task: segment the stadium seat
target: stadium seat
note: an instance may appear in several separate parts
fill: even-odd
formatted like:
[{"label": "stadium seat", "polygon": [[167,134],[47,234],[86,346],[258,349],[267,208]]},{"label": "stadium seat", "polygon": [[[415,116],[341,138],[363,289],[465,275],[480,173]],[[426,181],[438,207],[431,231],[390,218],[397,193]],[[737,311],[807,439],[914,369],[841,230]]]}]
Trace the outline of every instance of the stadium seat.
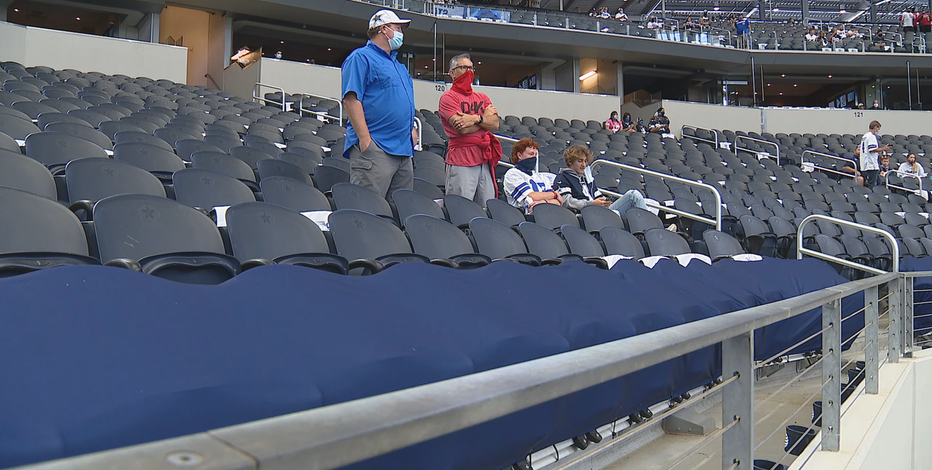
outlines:
[{"label": "stadium seat", "polygon": [[46,167],[37,161],[25,156],[18,152],[0,149],[0,187],[16,189],[37,195],[54,201],[58,199],[56,186],[53,176]]},{"label": "stadium seat", "polygon": [[365,212],[393,220],[393,213],[391,208],[387,201],[381,196],[370,189],[350,183],[336,183],[331,189],[333,205],[336,210],[347,209],[353,209]]},{"label": "stadium seat", "polygon": [[47,166],[54,173],[60,170],[65,164],[74,159],[95,157],[100,158],[108,158],[106,151],[98,145],[79,137],[63,133],[46,131],[32,134],[26,138],[25,152],[27,156],[34,159]]},{"label": "stadium seat", "polygon": [[606,253],[610,255],[614,254],[639,259],[643,258],[650,252],[646,250],[646,243],[642,243],[637,237],[621,228],[608,226],[598,230],[599,236],[606,248]]},{"label": "stadium seat", "polygon": [[736,239],[725,233],[715,230],[708,230],[703,233],[703,238],[708,248],[710,258],[714,261],[724,258],[728,258],[745,253],[744,249]]},{"label": "stadium seat", "polygon": [[28,119],[28,115],[25,120],[9,114],[0,113],[0,132],[7,135],[12,138],[20,140],[25,139],[27,135],[40,132],[40,129]]},{"label": "stadium seat", "polygon": [[[488,256],[476,253],[472,243],[462,231],[445,220],[426,214],[414,214],[403,220],[404,227],[415,253],[425,256],[433,260],[449,260],[453,262],[455,267],[464,269],[484,266],[492,262]],[[409,190],[398,190],[396,194],[400,192]]]},{"label": "stadium seat", "polygon": [[331,211],[332,207],[326,196],[310,184],[287,177],[277,176],[263,178],[259,185],[265,202],[281,206],[297,212],[316,211]]},{"label": "stadium seat", "polygon": [[184,161],[172,152],[163,148],[140,142],[125,142],[114,145],[113,150],[113,158],[153,173],[161,179],[170,180],[171,174],[185,168]]},{"label": "stadium seat", "polygon": [[339,183],[349,183],[350,179],[350,175],[348,172],[336,167],[321,165],[315,172],[313,178],[316,187],[323,192],[329,192],[333,186]]},{"label": "stadium seat", "polygon": [[155,176],[144,170],[116,160],[96,158],[77,159],[68,163],[65,168],[65,177],[68,195],[68,199],[71,204],[70,209],[86,221],[91,219],[93,206],[97,201],[106,197],[121,194],[140,194],[158,197],[165,197],[165,190],[162,184]]},{"label": "stadium seat", "polygon": [[350,274],[356,275],[377,273],[400,262],[430,262],[429,258],[414,253],[408,240],[397,226],[381,217],[363,211],[352,209],[334,211],[329,218],[329,223],[337,253],[350,261]]},{"label": "stadium seat", "polygon": [[246,202],[255,202],[256,198],[252,190],[245,184],[235,178],[210,170],[198,168],[188,168],[174,173],[172,177],[175,199],[182,204],[207,211],[219,206],[230,206]]},{"label": "stadium seat", "polygon": [[581,256],[585,258],[600,257],[605,256],[605,251],[601,243],[594,236],[582,229],[574,225],[567,224],[562,226],[560,232],[567,244],[571,253]]},{"label": "stadium seat", "polygon": [[235,258],[225,255],[223,242],[215,223],[201,212],[168,199],[146,195],[119,195],[102,199],[94,206],[93,215],[100,258],[106,265],[121,267],[180,282],[196,284],[218,284],[235,276],[241,267]]},{"label": "stadium seat", "polygon": [[428,215],[442,220],[446,219],[443,208],[433,200],[413,190],[405,189],[399,189],[392,194],[392,198],[394,205],[398,221],[404,226],[408,218],[413,215]]},{"label": "stadium seat", "polygon": [[342,257],[331,254],[327,240],[317,224],[300,214],[278,205],[254,202],[248,202],[233,206],[226,211],[227,231],[233,256],[240,260],[243,271],[258,266],[276,264],[298,265],[345,275],[349,272],[349,263]]},{"label": "stadium seat", "polygon": [[505,259],[535,266],[541,266],[541,258],[529,253],[524,241],[520,235],[513,229],[501,223],[487,218],[477,217],[468,221],[468,227],[475,241],[479,253],[489,256],[493,260]]},{"label": "stadium seat", "polygon": [[533,213],[536,224],[551,230],[558,229],[567,224],[579,227],[579,221],[573,212],[561,206],[553,204],[540,204],[534,207]]},{"label": "stadium seat", "polygon": [[673,256],[690,253],[691,250],[687,241],[681,236],[677,234],[661,228],[648,229],[645,234],[645,238],[649,247],[652,256]]},{"label": "stadium seat", "polygon": [[89,256],[87,240],[81,222],[67,209],[53,200],[20,190],[0,186],[0,199],[4,208],[0,213],[0,278],[58,266],[100,264],[97,260]]},{"label": "stadium seat", "polygon": [[467,227],[472,219],[477,217],[482,218],[487,218],[488,214],[485,209],[473,201],[458,195],[448,195],[444,197],[444,206],[446,209],[451,223],[462,229]]},{"label": "stadium seat", "polygon": [[256,183],[256,176],[254,171],[243,161],[226,154],[219,152],[214,152],[206,151],[204,152],[195,152],[191,157],[193,167],[203,169],[215,171],[240,180],[248,185]]},{"label": "stadium seat", "polygon": [[282,160],[276,159],[265,159],[257,161],[257,170],[260,180],[270,177],[277,176],[283,176],[298,180],[308,184],[312,184],[312,180],[307,171],[302,168]]},{"label": "stadium seat", "polygon": [[527,220],[522,212],[515,207],[500,199],[489,199],[486,204],[489,214],[492,219],[513,227]]}]

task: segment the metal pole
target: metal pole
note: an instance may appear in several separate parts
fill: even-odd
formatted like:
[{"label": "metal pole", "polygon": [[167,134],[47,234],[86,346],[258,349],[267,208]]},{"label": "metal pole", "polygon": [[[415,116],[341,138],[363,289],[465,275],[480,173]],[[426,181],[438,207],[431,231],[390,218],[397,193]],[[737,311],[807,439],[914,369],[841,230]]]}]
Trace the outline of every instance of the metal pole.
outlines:
[{"label": "metal pole", "polygon": [[824,386],[822,396],[822,451],[838,452],[840,445],[840,416],[841,396],[840,392],[841,384],[839,377],[841,370],[841,300],[834,300],[822,305],[822,321],[823,329],[822,338],[823,362],[822,366]]},{"label": "metal pole", "polygon": [[756,73],[756,69],[755,60],[753,56],[751,58],[752,84],[753,96],[753,106],[757,108],[757,104]]},{"label": "metal pole", "polygon": [[724,387],[722,402],[722,426],[724,427],[737,420],[736,424],[722,435],[722,468],[729,468],[737,462],[739,468],[750,469],[753,465],[754,427],[754,411],[753,344],[752,333],[744,333],[722,342],[722,368],[723,378],[739,377],[736,381]]},{"label": "metal pole", "polygon": [[436,83],[437,69],[437,22],[435,21],[433,25],[433,73],[434,80]]},{"label": "metal pole", "polygon": [[[918,68],[916,72],[917,78],[917,103],[920,111],[923,109],[922,102],[920,86],[920,78],[919,71]],[[925,46],[928,47],[928,45]]]},{"label": "metal pole", "polygon": [[879,368],[879,324],[878,301],[878,287],[874,286],[865,289],[864,294],[865,316],[865,333],[867,342],[865,356],[865,384],[867,394],[879,394],[878,372]]},{"label": "metal pole", "polygon": [[902,348],[902,330],[903,316],[901,304],[902,277],[891,281],[887,284],[888,288],[889,331],[888,344],[889,349],[888,356],[888,362],[893,363],[898,363]]},{"label": "metal pole", "polygon": [[666,0],[661,0],[663,24],[665,28],[666,25],[666,7],[665,9]]},{"label": "metal pole", "polygon": [[766,97],[765,92],[765,81],[764,76],[763,65],[761,65],[760,67],[759,65],[760,71],[761,93],[761,103],[765,102]]},{"label": "metal pole", "polygon": [[908,60],[906,61],[907,69],[907,76],[909,99],[909,109],[912,110],[912,101],[911,86],[911,82],[910,61]]},{"label": "metal pole", "polygon": [[915,278],[911,277],[903,277],[901,281],[902,289],[903,325],[903,357],[912,357],[914,341],[913,331],[914,325],[913,321],[914,315],[913,288]]}]

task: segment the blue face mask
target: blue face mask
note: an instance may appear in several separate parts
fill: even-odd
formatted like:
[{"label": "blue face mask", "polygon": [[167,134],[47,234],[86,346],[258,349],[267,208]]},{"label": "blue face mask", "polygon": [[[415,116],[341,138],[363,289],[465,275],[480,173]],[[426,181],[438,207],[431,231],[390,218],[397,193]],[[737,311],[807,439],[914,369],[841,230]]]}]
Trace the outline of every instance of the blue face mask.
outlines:
[{"label": "blue face mask", "polygon": [[529,175],[533,174],[536,168],[537,164],[537,157],[532,158],[528,158],[523,160],[518,161],[515,165],[517,168]]},{"label": "blue face mask", "polygon": [[394,31],[394,34],[392,38],[389,38],[389,44],[392,51],[397,50],[401,47],[403,43],[403,39],[404,35],[401,31]]}]

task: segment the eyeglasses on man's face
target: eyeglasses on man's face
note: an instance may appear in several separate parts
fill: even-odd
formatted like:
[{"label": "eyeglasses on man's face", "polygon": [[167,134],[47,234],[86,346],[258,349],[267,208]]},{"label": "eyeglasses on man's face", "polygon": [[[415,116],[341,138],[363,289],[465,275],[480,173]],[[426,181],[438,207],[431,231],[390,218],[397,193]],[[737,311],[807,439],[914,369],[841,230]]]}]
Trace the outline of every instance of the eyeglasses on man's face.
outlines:
[{"label": "eyeglasses on man's face", "polygon": [[453,68],[452,70],[457,70],[459,69],[465,72],[466,71],[475,71],[475,67],[473,66],[465,65],[462,65],[454,67]]}]

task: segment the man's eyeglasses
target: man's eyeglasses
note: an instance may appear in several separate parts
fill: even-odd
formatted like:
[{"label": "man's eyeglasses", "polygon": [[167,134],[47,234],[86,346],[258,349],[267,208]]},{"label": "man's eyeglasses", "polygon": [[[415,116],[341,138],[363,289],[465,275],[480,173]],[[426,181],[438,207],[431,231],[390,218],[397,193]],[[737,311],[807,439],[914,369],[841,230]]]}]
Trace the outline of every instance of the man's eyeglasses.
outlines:
[{"label": "man's eyeglasses", "polygon": [[466,71],[475,71],[475,67],[471,66],[460,65],[462,66],[457,66],[452,69],[453,70],[461,69],[465,72]]}]

